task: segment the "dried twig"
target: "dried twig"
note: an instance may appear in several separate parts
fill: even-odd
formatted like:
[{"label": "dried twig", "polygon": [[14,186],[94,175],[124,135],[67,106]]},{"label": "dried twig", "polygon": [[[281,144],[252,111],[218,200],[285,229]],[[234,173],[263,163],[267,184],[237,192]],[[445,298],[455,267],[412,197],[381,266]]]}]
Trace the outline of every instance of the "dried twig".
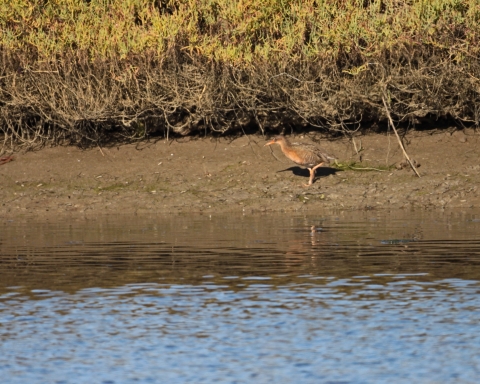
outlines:
[{"label": "dried twig", "polygon": [[387,104],[385,100],[385,96],[382,97],[382,98],[385,108],[389,122],[396,136],[400,147],[406,159],[415,173],[419,178],[421,177],[414,165],[410,159],[405,149],[401,140],[395,127],[388,108]]},{"label": "dried twig", "polygon": [[353,137],[351,138],[354,148],[354,149],[357,155],[363,150],[363,148],[361,140],[360,141],[360,148],[358,149],[355,141]]}]

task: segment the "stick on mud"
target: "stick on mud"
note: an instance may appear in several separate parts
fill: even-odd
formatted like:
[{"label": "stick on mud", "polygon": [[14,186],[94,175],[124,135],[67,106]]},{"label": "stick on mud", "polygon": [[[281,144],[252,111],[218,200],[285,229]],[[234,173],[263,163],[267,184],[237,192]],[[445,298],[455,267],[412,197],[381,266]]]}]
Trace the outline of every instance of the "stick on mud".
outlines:
[{"label": "stick on mud", "polygon": [[388,108],[387,104],[385,100],[385,96],[382,97],[382,98],[385,108],[389,122],[396,136],[400,147],[406,159],[415,173],[419,178],[421,177],[414,165],[410,159],[405,149],[401,140],[395,127]]}]

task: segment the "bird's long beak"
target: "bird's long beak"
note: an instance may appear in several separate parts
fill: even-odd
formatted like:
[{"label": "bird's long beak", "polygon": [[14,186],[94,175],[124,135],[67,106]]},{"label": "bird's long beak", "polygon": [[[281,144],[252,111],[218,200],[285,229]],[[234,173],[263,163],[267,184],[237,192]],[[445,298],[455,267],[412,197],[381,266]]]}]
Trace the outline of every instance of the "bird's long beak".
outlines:
[{"label": "bird's long beak", "polygon": [[271,140],[267,142],[264,146],[268,146],[275,143],[275,140]]}]

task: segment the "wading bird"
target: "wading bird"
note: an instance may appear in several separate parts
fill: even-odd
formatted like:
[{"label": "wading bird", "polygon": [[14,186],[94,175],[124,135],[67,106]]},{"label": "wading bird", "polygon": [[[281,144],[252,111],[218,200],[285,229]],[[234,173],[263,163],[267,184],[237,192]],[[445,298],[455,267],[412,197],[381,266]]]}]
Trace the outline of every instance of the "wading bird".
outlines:
[{"label": "wading bird", "polygon": [[328,164],[330,160],[334,160],[335,158],[316,146],[311,144],[297,143],[291,143],[285,136],[277,136],[266,143],[265,147],[274,144],[278,144],[287,158],[299,165],[307,167],[310,173],[309,183],[304,186],[310,186],[313,182],[315,175],[315,170],[325,163]]}]

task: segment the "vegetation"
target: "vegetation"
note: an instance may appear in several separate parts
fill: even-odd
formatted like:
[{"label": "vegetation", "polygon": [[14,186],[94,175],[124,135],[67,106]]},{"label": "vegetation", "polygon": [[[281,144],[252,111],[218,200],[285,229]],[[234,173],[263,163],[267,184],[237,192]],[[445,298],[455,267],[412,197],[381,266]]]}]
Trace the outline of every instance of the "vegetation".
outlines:
[{"label": "vegetation", "polygon": [[476,0],[236,0],[3,0],[0,5],[0,133],[6,145],[36,145],[50,141],[58,142],[99,144],[124,138],[139,139],[157,132],[165,135],[250,130],[276,130],[304,127],[351,133],[363,123],[386,121],[385,101],[395,121],[416,124],[441,118],[449,118],[478,125],[480,120],[480,3]]}]

